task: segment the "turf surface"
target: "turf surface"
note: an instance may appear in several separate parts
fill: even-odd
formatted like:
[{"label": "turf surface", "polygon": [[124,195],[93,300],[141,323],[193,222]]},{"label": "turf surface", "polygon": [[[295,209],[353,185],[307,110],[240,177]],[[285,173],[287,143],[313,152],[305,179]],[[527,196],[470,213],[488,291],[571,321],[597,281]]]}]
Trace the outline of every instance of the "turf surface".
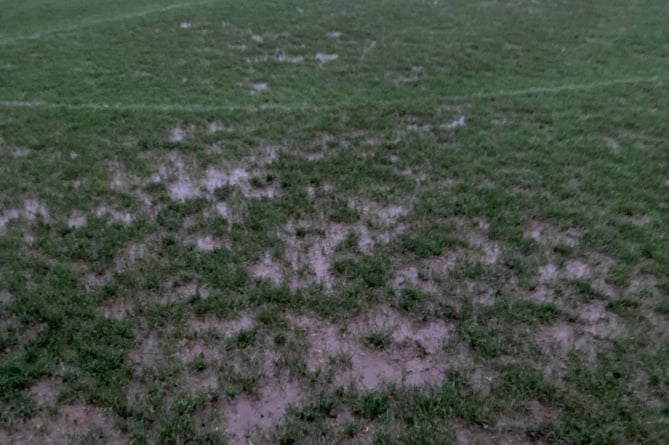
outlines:
[{"label": "turf surface", "polygon": [[0,443],[389,443],[587,443],[669,443],[669,236],[668,6],[660,0],[562,0],[310,2],[3,0],[0,21]]}]

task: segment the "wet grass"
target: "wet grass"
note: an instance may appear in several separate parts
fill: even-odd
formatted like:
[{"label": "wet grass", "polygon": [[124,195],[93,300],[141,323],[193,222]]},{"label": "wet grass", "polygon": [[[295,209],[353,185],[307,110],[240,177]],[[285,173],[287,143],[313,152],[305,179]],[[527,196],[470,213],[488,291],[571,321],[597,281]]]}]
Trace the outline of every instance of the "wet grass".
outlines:
[{"label": "wet grass", "polygon": [[[662,1],[414,2],[210,2],[143,14],[181,3],[40,1],[5,4],[0,21],[0,443],[113,441],[140,443],[243,443],[243,429],[258,443],[666,443],[669,439],[667,319],[669,312],[668,159],[666,8]],[[432,368],[417,386],[391,369],[416,363]],[[437,321],[448,328],[432,336],[444,346],[435,351],[420,332]],[[587,87],[528,91],[573,84]]]}]

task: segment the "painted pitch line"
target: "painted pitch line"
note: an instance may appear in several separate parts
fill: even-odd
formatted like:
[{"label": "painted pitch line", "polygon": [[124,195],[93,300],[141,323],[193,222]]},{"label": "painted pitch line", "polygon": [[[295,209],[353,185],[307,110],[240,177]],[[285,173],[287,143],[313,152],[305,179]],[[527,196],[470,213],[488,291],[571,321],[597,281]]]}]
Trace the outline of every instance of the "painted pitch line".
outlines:
[{"label": "painted pitch line", "polygon": [[[195,104],[157,104],[125,103],[86,103],[76,104],[54,103],[39,101],[14,101],[0,100],[0,108],[56,109],[63,110],[119,111],[162,112],[180,112],[203,113],[222,111],[245,111],[250,112],[267,110],[294,111],[312,111],[334,109],[345,107],[351,104],[337,105],[315,105],[306,103],[299,105],[286,105],[275,103],[271,103],[259,105],[245,105],[225,104],[217,105]],[[486,99],[492,99],[502,97],[515,97],[546,94],[556,94],[573,91],[585,91],[610,87],[618,85],[652,83],[663,81],[664,77],[654,76],[652,77],[638,77],[617,79],[581,84],[570,84],[541,87],[534,87],[517,90],[501,90],[494,92],[478,92],[467,95],[441,97],[446,101]],[[378,102],[374,104],[391,105],[394,102]],[[354,106],[365,106],[362,102]]]},{"label": "painted pitch line", "polygon": [[562,85],[542,87],[534,87],[518,90],[504,90],[488,93],[482,92],[473,94],[468,97],[487,99],[485,98],[506,97],[523,96],[527,95],[556,93],[572,91],[584,91],[605,88],[618,85],[649,83],[654,83],[664,80],[662,77],[656,76],[650,77],[635,77],[600,81],[581,84],[574,84],[574,83]]},{"label": "painted pitch line", "polygon": [[200,0],[190,2],[174,4],[160,8],[151,9],[134,13],[125,14],[103,18],[87,21],[78,24],[55,28],[31,34],[14,36],[7,37],[0,39],[0,46],[9,45],[21,41],[39,39],[52,34],[72,32],[91,26],[105,23],[129,20],[143,17],[149,15],[166,12],[173,10],[187,8],[195,6],[213,3],[216,0]]}]

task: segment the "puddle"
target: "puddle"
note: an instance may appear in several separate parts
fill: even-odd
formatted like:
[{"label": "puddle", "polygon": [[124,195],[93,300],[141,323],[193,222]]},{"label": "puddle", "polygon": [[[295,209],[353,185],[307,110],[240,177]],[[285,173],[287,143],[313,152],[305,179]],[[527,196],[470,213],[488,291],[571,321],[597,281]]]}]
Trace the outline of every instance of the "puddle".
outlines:
[{"label": "puddle", "polygon": [[74,211],[68,219],[67,224],[69,228],[74,229],[78,229],[83,227],[87,224],[87,219],[84,213],[79,211]]},{"label": "puddle", "polygon": [[39,216],[44,221],[48,221],[49,214],[44,204],[37,200],[26,200],[24,203],[24,208],[23,215],[26,220],[30,222],[35,221]]},{"label": "puddle", "polygon": [[453,129],[465,126],[465,116],[461,116],[447,123],[442,126],[447,129]]},{"label": "puddle", "polygon": [[311,234],[301,237],[297,236],[298,231],[294,223],[289,223],[286,228],[286,232],[282,237],[286,245],[285,256],[291,266],[294,276],[291,286],[295,287],[299,284],[298,277],[305,269],[313,277],[313,281],[321,284],[327,289],[331,289],[334,281],[330,271],[330,259],[334,253],[336,246],[346,238],[350,230],[348,226],[341,224],[330,224],[319,234]]},{"label": "puddle", "polygon": [[171,128],[169,138],[168,137],[169,142],[171,142],[175,143],[183,141],[186,135],[186,133],[184,129],[179,126],[178,126]]},{"label": "puddle", "polygon": [[339,58],[338,54],[330,54],[320,53],[320,52],[315,55],[315,59],[319,61],[322,64],[333,61],[337,60]]},{"label": "puddle", "polygon": [[254,94],[257,93],[261,93],[268,92],[270,89],[268,84],[263,82],[259,83],[255,83],[251,84],[252,91]]},{"label": "puddle", "polygon": [[274,60],[280,63],[292,63],[294,64],[301,63],[305,60],[303,56],[291,56],[284,53],[280,53],[274,57]]}]

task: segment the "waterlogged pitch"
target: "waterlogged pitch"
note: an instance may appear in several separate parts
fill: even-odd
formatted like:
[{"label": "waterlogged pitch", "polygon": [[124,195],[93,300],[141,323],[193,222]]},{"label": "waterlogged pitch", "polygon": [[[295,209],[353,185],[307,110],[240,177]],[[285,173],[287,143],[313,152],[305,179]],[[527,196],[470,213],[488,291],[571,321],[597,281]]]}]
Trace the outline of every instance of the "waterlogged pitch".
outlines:
[{"label": "waterlogged pitch", "polygon": [[669,444],[669,7],[664,0],[435,0],[315,1],[0,0],[0,444],[633,444]]}]

